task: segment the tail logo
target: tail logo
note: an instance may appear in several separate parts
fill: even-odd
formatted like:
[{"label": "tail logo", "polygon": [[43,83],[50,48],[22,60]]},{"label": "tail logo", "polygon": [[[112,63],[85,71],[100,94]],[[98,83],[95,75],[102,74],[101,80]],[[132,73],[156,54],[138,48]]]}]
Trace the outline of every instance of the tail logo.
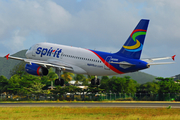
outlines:
[{"label": "tail logo", "polygon": [[130,36],[131,36],[131,37],[134,41],[135,43],[136,41],[136,44],[131,46],[123,46],[123,49],[124,47],[126,51],[133,52],[137,52],[142,50],[143,46],[139,41],[139,40],[136,39],[136,37],[142,35],[146,35],[146,30],[141,29],[137,29],[133,31]]}]

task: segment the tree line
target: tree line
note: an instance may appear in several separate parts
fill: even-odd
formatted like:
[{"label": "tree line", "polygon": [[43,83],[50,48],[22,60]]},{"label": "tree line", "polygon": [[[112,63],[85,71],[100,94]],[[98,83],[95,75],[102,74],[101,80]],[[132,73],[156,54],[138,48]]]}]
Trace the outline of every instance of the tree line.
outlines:
[{"label": "tree line", "polygon": [[[55,86],[55,88],[53,88],[54,82],[54,80],[58,78],[57,74],[55,73],[53,69],[49,69],[49,72],[47,76],[37,76],[31,75],[25,72],[24,67],[24,63],[20,63],[12,69],[11,73],[11,77],[12,78],[8,79],[4,76],[0,76],[0,93],[15,94],[60,94],[62,95],[66,93],[73,93],[82,92],[86,94],[91,93],[129,93],[133,94],[138,93],[159,94],[168,93],[179,93],[180,89],[180,80],[177,80],[177,82],[174,82],[173,78],[165,78],[159,77],[154,80],[155,81],[144,83],[146,84],[139,84],[128,76],[120,77],[112,76],[114,77],[103,76],[99,79],[101,79],[101,84],[98,86],[94,86],[90,84],[90,80],[94,77],[92,76],[88,76],[77,74],[75,75],[71,73],[65,72],[60,76],[65,80],[65,86]],[[87,89],[82,89],[76,86],[69,85],[69,81],[70,81],[75,79],[76,83],[74,84],[78,84],[78,82],[82,82],[82,86],[87,86]]]},{"label": "tree line", "polygon": [[[87,77],[83,75],[78,75],[73,76],[73,75],[74,74],[65,72],[62,76],[66,81],[66,82],[65,86],[56,86],[53,89],[49,86],[54,85],[54,80],[58,77],[55,72],[51,71],[47,76],[43,76],[41,77],[28,74],[21,71],[20,71],[15,74],[9,79],[3,76],[0,76],[0,92],[3,93],[5,92],[9,94],[45,94],[54,93],[59,94],[80,92],[93,93],[133,93],[131,94],[138,93],[158,94],[165,93],[179,93],[180,89],[180,79],[176,82],[173,81],[173,78],[160,78],[160,77],[155,80],[151,82],[148,82],[144,84],[139,84],[128,76],[123,77],[119,77],[113,76],[114,77],[102,76],[101,79],[101,84],[98,86],[93,86],[89,83],[92,77]],[[81,81],[83,86],[87,86],[87,89],[83,89],[76,87],[78,86],[73,86],[68,84],[68,82],[73,79],[77,82],[75,84]]]}]

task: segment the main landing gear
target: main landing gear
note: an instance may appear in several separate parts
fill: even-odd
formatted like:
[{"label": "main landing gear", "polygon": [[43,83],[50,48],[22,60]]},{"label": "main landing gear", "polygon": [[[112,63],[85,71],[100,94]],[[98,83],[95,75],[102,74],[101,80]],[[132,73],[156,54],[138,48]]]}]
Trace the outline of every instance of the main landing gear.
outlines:
[{"label": "main landing gear", "polygon": [[64,79],[61,78],[61,69],[60,71],[57,67],[56,69],[56,73],[59,77],[60,78],[55,80],[55,85],[59,85],[64,86]]},{"label": "main landing gear", "polygon": [[94,77],[91,81],[91,85],[100,85],[101,81],[99,78],[98,79],[96,75],[95,78]]}]

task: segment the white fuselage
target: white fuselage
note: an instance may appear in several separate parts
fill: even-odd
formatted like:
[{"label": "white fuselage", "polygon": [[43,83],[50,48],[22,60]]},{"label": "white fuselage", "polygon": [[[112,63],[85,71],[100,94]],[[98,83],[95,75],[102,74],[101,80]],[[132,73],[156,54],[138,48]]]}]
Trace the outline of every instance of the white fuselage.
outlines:
[{"label": "white fuselage", "polygon": [[[71,66],[73,69],[74,70],[69,72],[72,72],[78,74],[99,75],[97,76],[110,75],[114,75],[119,74],[107,68],[107,66],[103,63],[99,57],[89,50],[87,49],[75,47],[68,46],[55,44],[49,43],[38,43],[40,44],[36,44],[29,49],[26,54],[26,56],[28,59],[32,59],[46,61],[53,62],[57,64],[63,64],[61,63]],[[63,69],[66,71],[68,71],[69,70]]]}]

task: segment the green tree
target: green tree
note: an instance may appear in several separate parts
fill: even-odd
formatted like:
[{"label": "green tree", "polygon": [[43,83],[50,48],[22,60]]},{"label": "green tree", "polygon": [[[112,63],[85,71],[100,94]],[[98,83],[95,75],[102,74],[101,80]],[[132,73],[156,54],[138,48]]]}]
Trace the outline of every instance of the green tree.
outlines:
[{"label": "green tree", "polygon": [[176,80],[176,82],[180,83],[180,80]]},{"label": "green tree", "polygon": [[101,93],[105,90],[103,89],[101,89],[101,88],[97,86],[93,86],[90,84],[86,90],[83,91],[87,93],[85,94],[91,93],[95,94],[97,93]]},{"label": "green tree", "polygon": [[148,82],[144,84],[142,84],[140,88],[145,90],[147,93],[152,94],[157,94],[159,91],[160,87],[158,83],[154,81],[152,82]]},{"label": "green tree", "polygon": [[51,92],[54,94],[59,94],[60,96],[66,93],[66,90],[63,88],[65,87],[57,86],[55,90],[54,88]]},{"label": "green tree", "polygon": [[79,82],[77,81],[82,82],[82,85],[88,85],[89,80],[82,74],[77,74],[74,76],[74,80],[76,81],[76,84]]},{"label": "green tree", "polygon": [[109,89],[108,83],[109,85],[110,78],[107,76],[103,76],[101,77],[101,81],[100,88],[103,89],[104,89],[104,91],[108,92],[110,88]]},{"label": "green tree", "polygon": [[76,86],[65,86],[64,88],[67,94],[68,93],[75,93],[80,89]]},{"label": "green tree", "polygon": [[136,93],[137,87],[137,82],[135,80],[129,79],[127,81],[127,77],[126,79],[126,83],[125,92],[128,93],[132,93],[132,94]]},{"label": "green tree", "polygon": [[22,74],[27,74],[25,70],[25,65],[27,64],[23,61],[19,63],[15,66],[14,66],[12,70],[10,70],[10,75],[13,76],[13,75],[21,73]]},{"label": "green tree", "polygon": [[17,74],[14,75],[9,79],[8,84],[9,84],[8,89],[9,92],[15,94],[23,93],[25,91],[21,90],[23,89],[23,86],[21,86],[21,81],[22,81],[19,75]]},{"label": "green tree", "polygon": [[103,90],[107,92],[120,93],[135,93],[137,89],[138,84],[137,83],[137,82],[131,79],[129,78],[131,77],[126,76],[122,78],[114,76],[110,79],[107,78],[109,77],[103,77],[102,82],[100,86],[101,89],[105,89]]},{"label": "green tree", "polygon": [[23,88],[27,90],[27,93],[32,94],[47,94],[48,92],[48,90],[44,90],[42,89],[45,85],[46,84],[42,84],[40,78],[39,80],[33,81],[30,85],[30,87],[26,88],[28,87],[25,87]]},{"label": "green tree", "polygon": [[67,82],[68,82],[72,80],[74,75],[73,73],[67,72],[62,72],[64,73],[60,76]]},{"label": "green tree", "polygon": [[14,75],[10,78],[8,82],[8,86],[7,90],[11,93],[16,94],[28,94],[30,93],[28,89],[26,88],[31,88],[32,86],[35,82],[36,81],[41,81],[41,77],[28,74],[26,75],[16,74]]},{"label": "green tree", "polygon": [[0,76],[0,91],[1,93],[6,92],[7,92],[8,84],[8,79],[4,76]]},{"label": "green tree", "polygon": [[169,78],[157,77],[156,80],[163,81],[173,81],[173,78]]},{"label": "green tree", "polygon": [[51,81],[50,81],[48,76],[41,76],[41,83],[46,85],[41,89],[45,90],[50,89],[47,87],[51,86]]},{"label": "green tree", "polygon": [[128,93],[125,91],[126,87],[126,78],[122,78],[114,76],[110,79],[108,86],[109,84],[109,90],[114,93]]},{"label": "green tree", "polygon": [[171,100],[171,98],[175,98],[175,93],[179,93],[180,85],[179,84],[174,82],[173,78],[162,78],[158,79],[160,78],[156,79],[159,80],[158,83],[158,84],[160,87],[159,92],[158,90],[159,95],[159,99],[162,100]]},{"label": "green tree", "polygon": [[91,82],[91,80],[95,78],[95,76],[88,75],[86,79],[87,81]]},{"label": "green tree", "polygon": [[163,78],[165,79],[161,79],[158,83],[158,84],[160,87],[159,92],[160,94],[165,93],[179,93],[180,85],[179,84],[174,82],[173,79],[174,78]]},{"label": "green tree", "polygon": [[65,98],[64,99],[64,94],[68,93],[72,93],[81,92],[82,90],[82,89],[75,86],[64,86],[66,87],[57,86],[56,89],[52,90],[51,92],[54,94],[58,94],[59,96],[59,100],[64,100]]}]

